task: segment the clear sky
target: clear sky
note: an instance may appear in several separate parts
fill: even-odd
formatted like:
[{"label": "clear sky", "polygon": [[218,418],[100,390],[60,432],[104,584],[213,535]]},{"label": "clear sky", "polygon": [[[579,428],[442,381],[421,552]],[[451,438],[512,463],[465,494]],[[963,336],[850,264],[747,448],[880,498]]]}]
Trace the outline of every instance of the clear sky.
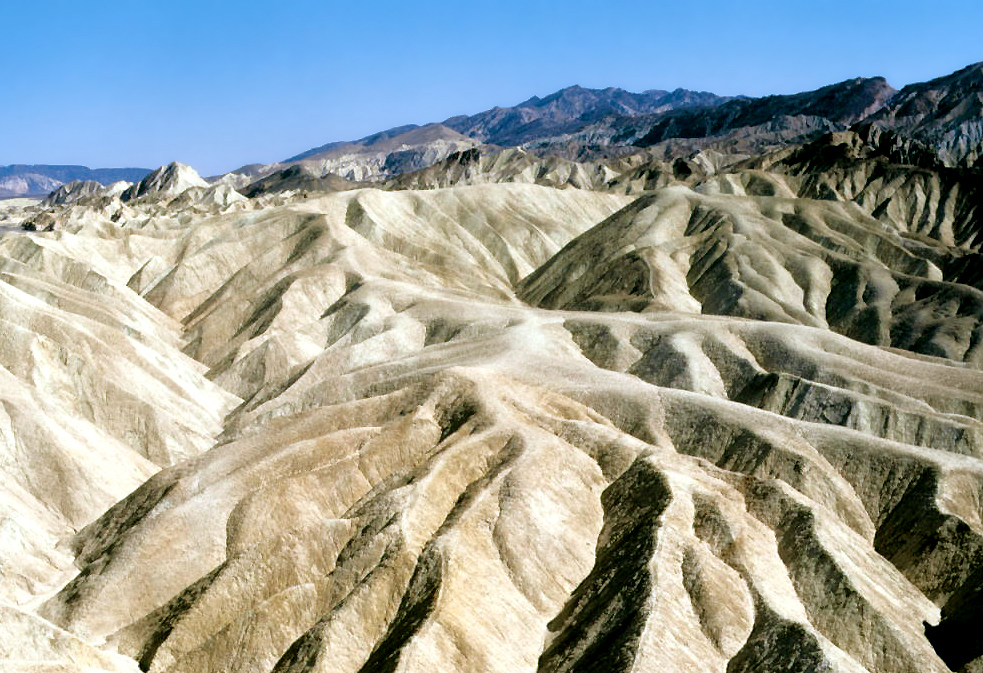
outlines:
[{"label": "clear sky", "polygon": [[211,175],[254,162],[269,163],[331,141],[353,139],[400,124],[430,122],[541,96],[573,83],[596,88],[616,86],[631,90],[687,88],[729,94],[793,93],[858,76],[884,76],[896,87],[944,75],[983,58],[983,0],[923,2],[896,0],[807,2],[760,0],[709,1],[609,0],[550,2],[531,0],[406,2],[302,0],[230,1],[0,0],[0,163],[84,164],[93,167],[154,167],[177,159]]}]

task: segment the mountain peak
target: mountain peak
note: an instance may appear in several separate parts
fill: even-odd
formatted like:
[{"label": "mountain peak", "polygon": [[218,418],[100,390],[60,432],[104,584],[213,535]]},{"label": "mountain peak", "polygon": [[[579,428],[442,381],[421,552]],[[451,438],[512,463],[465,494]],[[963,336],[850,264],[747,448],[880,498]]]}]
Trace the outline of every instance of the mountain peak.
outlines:
[{"label": "mountain peak", "polygon": [[192,187],[207,187],[208,183],[191,167],[179,162],[173,162],[169,165],[160,167],[145,177],[140,183],[129,188],[121,196],[122,201],[128,201],[148,195],[173,197]]}]

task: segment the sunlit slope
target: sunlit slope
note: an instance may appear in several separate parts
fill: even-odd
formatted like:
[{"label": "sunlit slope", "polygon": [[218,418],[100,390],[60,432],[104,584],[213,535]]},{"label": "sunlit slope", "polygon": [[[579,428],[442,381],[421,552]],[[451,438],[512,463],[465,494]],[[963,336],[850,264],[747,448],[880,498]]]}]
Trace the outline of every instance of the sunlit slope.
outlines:
[{"label": "sunlit slope", "polygon": [[[892,227],[859,203],[802,198],[797,177],[748,168],[699,187],[675,186],[638,197],[530,184],[492,184],[417,191],[354,190],[322,195],[287,193],[219,203],[201,187],[142,203],[76,205],[55,213],[61,231],[2,238],[6,255],[56,285],[59,309],[114,345],[133,373],[150,367],[127,349],[154,355],[153,379],[171,394],[153,412],[181,420],[204,445],[157,473],[148,460],[131,494],[81,517],[81,530],[57,547],[81,569],[51,594],[26,592],[22,610],[44,628],[61,629],[155,671],[813,671],[944,672],[980,656],[972,642],[943,645],[968,622],[983,572],[983,377],[977,368],[975,304],[961,300],[954,321],[917,303],[931,289],[975,298],[973,285],[947,281],[939,256],[958,244]],[[88,420],[101,432],[117,432],[110,413]],[[895,340],[901,324],[910,326],[911,343]]]},{"label": "sunlit slope", "polygon": [[757,173],[758,184],[772,185],[768,196],[749,195],[732,176],[701,184],[696,191],[681,186],[664,189],[642,198],[573,242],[519,285],[519,296],[532,304],[548,308],[617,311],[679,310],[828,328],[866,343],[900,348],[959,361],[978,362],[983,294],[970,279],[960,277],[960,262],[976,250],[900,229],[875,218],[856,202],[794,198],[779,176]]}]

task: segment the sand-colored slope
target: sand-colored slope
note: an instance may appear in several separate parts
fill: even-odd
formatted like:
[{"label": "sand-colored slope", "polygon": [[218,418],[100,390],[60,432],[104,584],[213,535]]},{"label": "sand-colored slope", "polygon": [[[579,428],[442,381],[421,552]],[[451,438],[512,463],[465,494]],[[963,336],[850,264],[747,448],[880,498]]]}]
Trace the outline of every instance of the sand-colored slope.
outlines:
[{"label": "sand-colored slope", "polygon": [[0,502],[0,528],[4,552],[0,560],[0,580],[4,601],[24,605],[74,574],[69,551],[61,541],[94,519],[110,505],[133,490],[158,469],[205,450],[222,427],[222,416],[238,402],[233,396],[206,381],[203,366],[180,353],[181,327],[118,282],[99,272],[106,260],[89,256],[89,244],[66,232],[49,238],[13,233],[0,237],[0,375],[3,379]]},{"label": "sand-colored slope", "polygon": [[963,278],[951,272],[966,253],[926,237],[920,240],[874,218],[857,203],[794,198],[780,176],[759,175],[756,192],[750,194],[730,175],[700,185],[697,192],[678,185],[638,199],[623,211],[571,243],[518,287],[520,298],[543,307],[613,311],[684,310],[830,328],[857,340],[956,360],[978,362],[983,293],[964,271]]},{"label": "sand-colored slope", "polygon": [[[60,232],[30,235],[38,253],[22,287],[43,277],[56,289],[58,311],[74,310],[88,334],[138,325],[119,353],[139,375],[127,393],[162,395],[153,411],[197,429],[215,446],[158,472],[54,548],[82,569],[37,608],[36,617],[156,671],[754,671],[945,672],[948,668],[923,628],[926,622],[946,634],[975,619],[964,607],[978,591],[983,559],[983,382],[970,348],[946,359],[851,339],[844,313],[861,332],[860,300],[893,319],[896,302],[865,292],[831,304],[835,289],[857,276],[871,286],[938,282],[934,265],[860,205],[795,198],[793,179],[756,171],[695,191],[678,186],[640,198],[530,185],[482,185],[414,192],[357,190],[312,198],[284,193],[225,212],[195,200],[127,206],[134,219],[114,224],[110,211],[75,206]],[[107,308],[86,300],[96,277],[106,279]],[[106,433],[116,426],[95,414],[89,423]],[[969,646],[945,658],[979,656]],[[35,546],[51,550],[59,531]],[[153,370],[138,354],[156,354]]]}]

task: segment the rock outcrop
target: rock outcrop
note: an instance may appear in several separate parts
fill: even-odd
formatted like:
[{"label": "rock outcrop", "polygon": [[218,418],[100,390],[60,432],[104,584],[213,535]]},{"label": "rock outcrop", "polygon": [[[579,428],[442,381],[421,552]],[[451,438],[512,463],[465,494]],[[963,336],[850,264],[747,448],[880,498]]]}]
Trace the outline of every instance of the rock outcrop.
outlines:
[{"label": "rock outcrop", "polygon": [[104,187],[101,183],[90,180],[84,181],[75,181],[62,185],[53,191],[42,201],[41,205],[46,207],[55,206],[63,206],[75,203],[84,198],[103,192]]}]

